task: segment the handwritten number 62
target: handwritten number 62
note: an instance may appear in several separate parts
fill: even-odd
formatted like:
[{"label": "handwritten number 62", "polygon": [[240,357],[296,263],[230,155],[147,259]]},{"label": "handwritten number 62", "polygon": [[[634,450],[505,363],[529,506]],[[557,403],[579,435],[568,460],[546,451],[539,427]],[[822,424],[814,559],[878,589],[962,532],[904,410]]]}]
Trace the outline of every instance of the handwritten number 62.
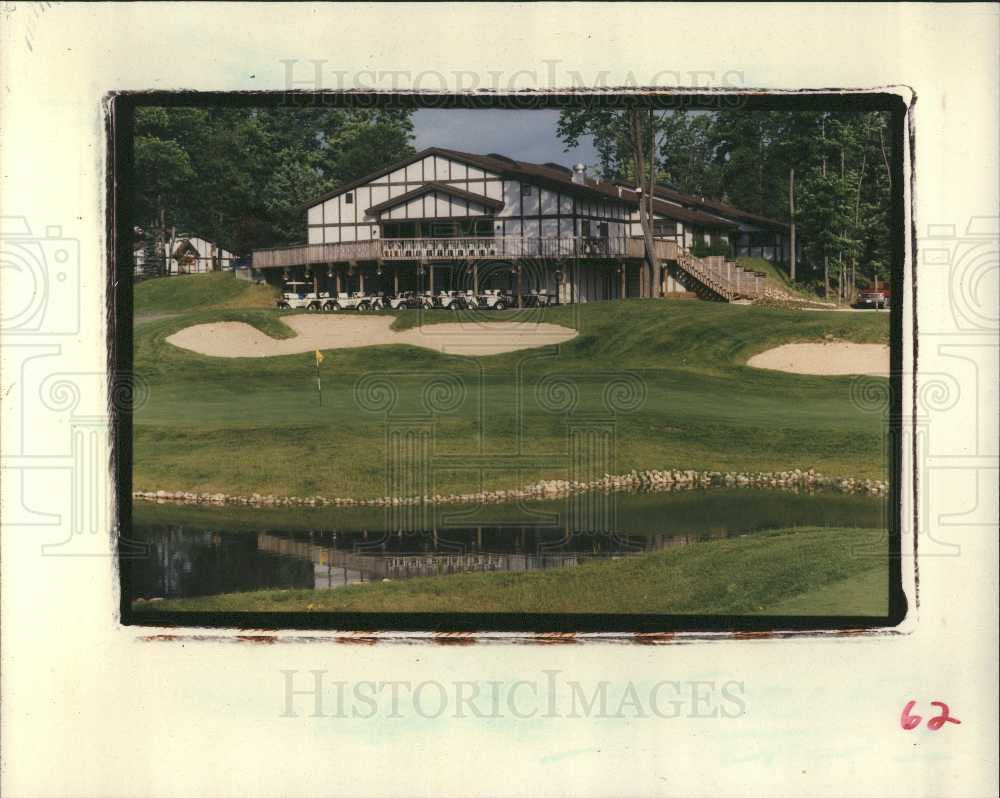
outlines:
[{"label": "handwritten number 62", "polygon": [[[940,714],[928,720],[926,725],[929,730],[936,731],[943,727],[946,722],[961,724],[960,719],[950,716],[948,704],[932,700],[931,705],[940,708]],[[900,719],[901,728],[908,731],[915,729],[922,721],[923,717],[912,712],[916,702],[911,700],[904,707]]]}]

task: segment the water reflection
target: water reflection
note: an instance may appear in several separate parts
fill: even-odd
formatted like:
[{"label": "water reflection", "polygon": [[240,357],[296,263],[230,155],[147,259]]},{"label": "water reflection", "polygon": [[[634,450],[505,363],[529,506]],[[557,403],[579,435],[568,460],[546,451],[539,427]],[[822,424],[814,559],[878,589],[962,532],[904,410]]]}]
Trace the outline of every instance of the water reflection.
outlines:
[{"label": "water reflection", "polygon": [[137,507],[132,537],[148,544],[148,556],[122,562],[129,574],[130,598],[183,597],[272,588],[336,589],[350,584],[469,572],[520,572],[572,567],[589,560],[632,556],[694,542],[750,534],[759,530],[802,525],[866,527],[883,527],[882,499],[834,494],[800,496],[763,491],[708,491],[682,498],[661,494],[625,496],[616,507],[611,530],[580,529],[559,520],[567,517],[558,503],[486,508],[452,508],[438,515],[427,530],[387,531],[378,513],[314,513],[286,510],[274,515],[251,510],[241,515],[229,508]]}]

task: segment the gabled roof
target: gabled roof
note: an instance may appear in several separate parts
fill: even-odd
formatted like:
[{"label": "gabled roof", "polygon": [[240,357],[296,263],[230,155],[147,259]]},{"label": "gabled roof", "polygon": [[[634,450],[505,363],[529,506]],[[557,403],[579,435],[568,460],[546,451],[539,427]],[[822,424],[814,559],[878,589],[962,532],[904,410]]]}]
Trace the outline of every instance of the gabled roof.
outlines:
[{"label": "gabled roof", "polygon": [[523,180],[595,201],[622,200],[615,185],[587,178],[583,184],[573,182],[571,171],[556,167],[513,160],[504,156],[500,157],[469,153],[438,147],[430,147],[355,180],[341,185],[301,206],[302,209],[313,207],[334,197],[368,183],[429,156],[436,155],[453,160],[506,177]]},{"label": "gabled roof", "polygon": [[504,202],[496,199],[466,191],[447,184],[435,181],[429,181],[417,188],[398,196],[368,208],[366,213],[376,215],[387,209],[397,206],[417,197],[428,193],[439,192],[498,210],[504,208]]},{"label": "gabled roof", "polygon": [[[688,208],[666,202],[654,195],[653,209],[655,214],[671,219],[702,227],[720,229],[729,229],[734,230],[738,228],[738,224],[729,220]],[[627,194],[632,204],[637,204],[642,195],[630,188],[623,188],[623,195]]]},{"label": "gabled roof", "polygon": [[[727,219],[736,219],[774,228],[786,229],[790,226],[785,222],[742,210],[730,204],[700,196],[683,193],[674,188],[661,184],[657,184],[654,191],[655,197],[679,203],[687,209],[703,212],[714,213]],[[629,185],[624,182],[619,182],[619,185]]]},{"label": "gabled roof", "polygon": [[787,228],[789,225],[785,222],[742,210],[727,203],[702,197],[685,194],[667,186],[657,185],[655,191],[655,195],[687,205],[693,205],[699,208],[717,212],[724,216],[773,227]]},{"label": "gabled roof", "polygon": [[202,234],[193,232],[177,234],[174,239],[175,245],[170,257],[175,257],[179,251],[181,251],[185,244],[193,249],[196,249],[191,242],[192,239],[199,239],[214,247],[216,246],[229,255],[234,254],[224,246]]}]

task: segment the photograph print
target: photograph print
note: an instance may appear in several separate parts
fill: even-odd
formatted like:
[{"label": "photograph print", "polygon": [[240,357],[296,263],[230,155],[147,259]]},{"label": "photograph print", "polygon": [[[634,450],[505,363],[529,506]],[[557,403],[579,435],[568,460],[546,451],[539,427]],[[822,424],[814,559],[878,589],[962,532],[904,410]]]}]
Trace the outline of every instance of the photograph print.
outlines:
[{"label": "photograph print", "polygon": [[135,402],[121,419],[130,441],[120,499],[130,510],[119,544],[123,620],[138,625],[474,632],[643,632],[868,628],[897,624],[905,612],[899,577],[897,386],[902,258],[902,102],[889,95],[784,97],[648,97],[636,102],[484,103],[338,102],[329,95],[211,97],[119,94],[114,103],[119,233],[118,277],[133,313],[121,349],[136,383]]}]

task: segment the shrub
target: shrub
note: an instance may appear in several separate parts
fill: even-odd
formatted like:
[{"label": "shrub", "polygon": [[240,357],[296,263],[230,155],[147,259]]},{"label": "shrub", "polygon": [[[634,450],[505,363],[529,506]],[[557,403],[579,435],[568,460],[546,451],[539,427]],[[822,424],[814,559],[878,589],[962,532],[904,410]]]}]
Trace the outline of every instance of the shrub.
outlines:
[{"label": "shrub", "polygon": [[706,244],[703,240],[695,241],[692,247],[692,254],[696,257],[702,257],[720,255],[724,256],[728,259],[732,257],[731,247],[728,241],[724,239],[718,239]]}]

